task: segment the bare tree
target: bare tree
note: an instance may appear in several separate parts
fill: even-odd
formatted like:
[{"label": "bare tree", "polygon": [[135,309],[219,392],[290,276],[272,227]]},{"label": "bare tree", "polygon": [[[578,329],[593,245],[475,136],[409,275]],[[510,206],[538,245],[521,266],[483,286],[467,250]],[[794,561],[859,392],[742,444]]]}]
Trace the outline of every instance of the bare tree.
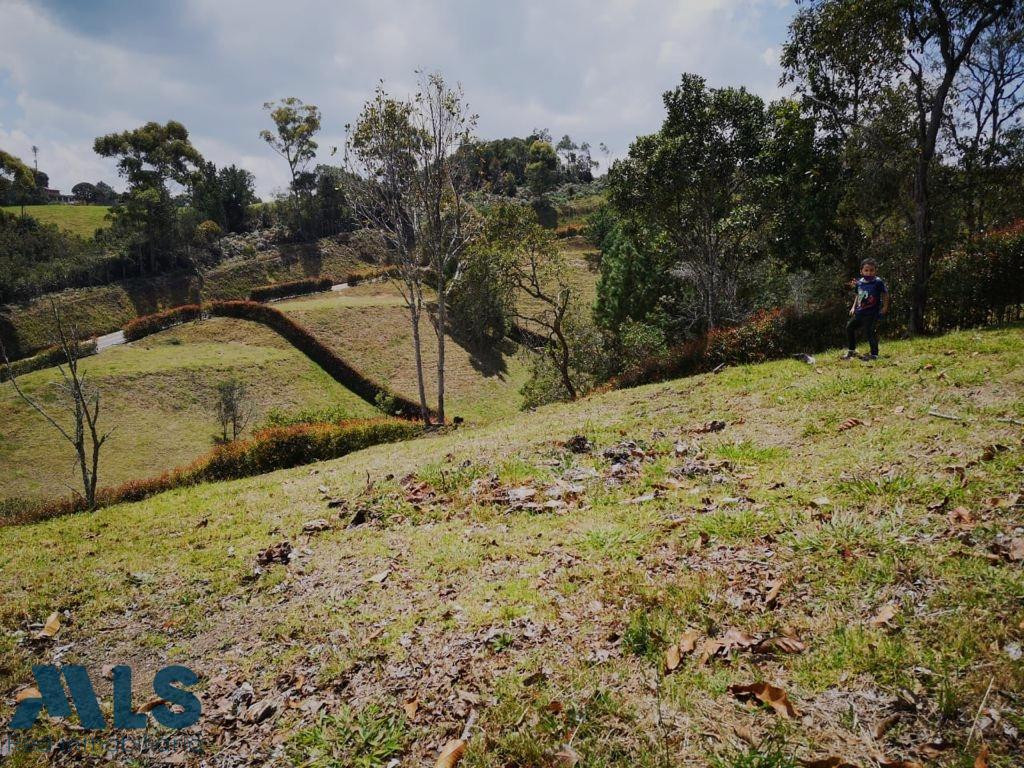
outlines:
[{"label": "bare tree", "polygon": [[71,426],[66,426],[44,408],[40,403],[21,388],[2,343],[0,349],[11,381],[18,395],[32,408],[47,420],[74,449],[87,509],[93,509],[96,505],[96,493],[101,449],[113,430],[101,431],[99,427],[100,404],[101,400],[99,391],[92,387],[79,367],[81,355],[80,339],[75,329],[66,327],[56,303],[51,299],[51,308],[55,322],[58,344],[67,363],[57,366],[62,378],[61,387],[65,400],[65,409],[71,417]]},{"label": "bare tree", "polygon": [[386,263],[393,268],[391,279],[402,295],[411,323],[421,417],[429,424],[430,410],[427,404],[422,360],[420,324],[425,307],[424,284],[426,277],[422,255],[416,239],[419,211],[413,200],[413,187],[416,170],[415,146],[417,141],[411,118],[412,105],[390,98],[379,85],[373,99],[365,104],[355,126],[346,126],[348,136],[345,147],[346,195],[360,219],[383,239]]},{"label": "bare tree", "polygon": [[412,118],[419,140],[416,144],[418,161],[413,187],[415,204],[420,210],[418,235],[435,282],[437,297],[436,313],[431,317],[438,344],[437,377],[437,417],[442,424],[445,420],[445,342],[448,324],[447,306],[452,286],[456,284],[466,248],[478,230],[477,219],[463,197],[469,187],[469,179],[464,176],[462,165],[454,161],[455,151],[471,139],[477,116],[469,113],[461,87],[449,88],[440,73],[420,74],[419,89],[413,100]]},{"label": "bare tree", "polygon": [[408,101],[392,98],[379,86],[373,99],[366,103],[354,128],[349,126],[346,152],[348,196],[360,217],[384,238],[391,265],[395,267],[394,283],[398,286],[410,314],[421,409],[424,420],[429,421],[422,362],[420,324],[426,305],[423,288],[432,280],[437,296],[436,312],[428,314],[437,338],[437,419],[444,424],[447,311],[448,296],[458,277],[466,248],[477,231],[476,218],[463,197],[469,185],[453,155],[470,137],[477,118],[469,113],[460,87],[450,88],[441,75],[419,73],[419,91]]},{"label": "bare tree", "polygon": [[222,442],[228,442],[230,429],[230,440],[236,440],[241,435],[252,416],[254,410],[248,394],[248,390],[244,383],[234,377],[219,383],[217,387],[218,398],[214,408],[215,414],[221,428],[221,438]]}]

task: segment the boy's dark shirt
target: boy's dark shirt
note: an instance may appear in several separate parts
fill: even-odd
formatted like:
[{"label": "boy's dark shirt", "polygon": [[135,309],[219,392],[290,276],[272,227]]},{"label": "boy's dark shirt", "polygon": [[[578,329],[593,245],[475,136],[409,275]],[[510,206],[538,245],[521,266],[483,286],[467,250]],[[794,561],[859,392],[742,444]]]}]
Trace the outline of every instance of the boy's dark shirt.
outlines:
[{"label": "boy's dark shirt", "polygon": [[876,315],[880,313],[883,295],[887,294],[887,289],[883,280],[877,276],[872,278],[861,277],[857,282],[856,288],[857,292],[856,315]]}]

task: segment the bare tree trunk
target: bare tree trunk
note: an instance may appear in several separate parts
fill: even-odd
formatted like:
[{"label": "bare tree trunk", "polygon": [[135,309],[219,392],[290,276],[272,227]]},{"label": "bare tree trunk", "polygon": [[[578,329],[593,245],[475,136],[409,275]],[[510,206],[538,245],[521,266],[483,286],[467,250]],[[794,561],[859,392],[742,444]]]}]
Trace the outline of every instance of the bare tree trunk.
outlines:
[{"label": "bare tree trunk", "polygon": [[913,192],[915,241],[914,246],[914,279],[912,287],[909,325],[911,334],[922,334],[926,331],[925,317],[932,245],[931,240],[930,211],[928,193],[928,162],[922,157],[918,164],[915,175]]},{"label": "bare tree trunk", "polygon": [[426,398],[424,377],[421,350],[420,325],[420,316],[418,311],[414,308],[410,306],[410,313],[413,336],[414,354],[421,414],[424,423],[430,424],[430,414]]},{"label": "bare tree trunk", "polygon": [[446,421],[445,410],[445,344],[446,322],[445,290],[443,273],[439,271],[438,280],[437,338],[438,346],[437,377],[438,395],[437,416],[439,423],[443,425]]}]

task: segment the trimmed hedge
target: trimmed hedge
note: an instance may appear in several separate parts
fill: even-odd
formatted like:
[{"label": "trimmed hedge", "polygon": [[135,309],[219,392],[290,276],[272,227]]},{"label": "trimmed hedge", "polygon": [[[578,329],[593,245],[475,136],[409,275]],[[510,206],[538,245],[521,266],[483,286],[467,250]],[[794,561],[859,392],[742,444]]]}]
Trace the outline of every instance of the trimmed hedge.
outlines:
[{"label": "trimmed hedge", "polygon": [[[399,441],[418,436],[424,431],[422,425],[407,420],[380,418],[347,421],[335,424],[312,424],[260,430],[249,439],[234,441],[216,448],[189,465],[166,472],[158,476],[101,489],[97,493],[97,507],[103,507],[121,503],[136,502],[165,491],[209,481],[236,479],[338,457],[379,444]],[[0,525],[25,523],[85,511],[84,499],[80,496],[42,502],[28,502],[8,499],[0,501]]]},{"label": "trimmed hedge", "polygon": [[317,277],[296,280],[256,287],[251,290],[249,296],[249,300],[261,302],[288,297],[327,291],[335,284],[331,277]]},{"label": "trimmed hedge", "polygon": [[[8,381],[13,371],[13,376],[20,376],[30,372],[63,364],[68,361],[60,346],[51,346],[32,357],[11,362],[10,367],[0,364],[0,382]],[[91,356],[97,352],[97,346],[95,338],[84,342],[79,342],[77,346],[79,358]]]},{"label": "trimmed hedge", "polygon": [[370,403],[376,405],[380,396],[391,399],[397,410],[396,414],[412,419],[420,415],[419,404],[401,396],[395,395],[354,368],[302,326],[286,314],[268,305],[250,301],[216,301],[207,305],[210,315],[238,318],[264,324],[278,333],[322,368],[337,381]]},{"label": "trimmed hedge", "polygon": [[351,287],[370,280],[381,279],[398,276],[398,268],[393,266],[375,267],[369,267],[362,269],[352,271],[346,274],[341,282],[348,284]]},{"label": "trimmed hedge", "polygon": [[127,341],[134,341],[188,321],[199,319],[202,314],[202,308],[194,303],[175,307],[156,313],[136,318],[132,320],[122,328]]},{"label": "trimmed hedge", "polygon": [[839,345],[842,341],[847,314],[844,304],[830,304],[800,312],[791,307],[759,312],[741,325],[715,329],[704,335],[670,348],[665,354],[650,358],[611,380],[612,387],[629,387],[709,371],[722,364],[733,365],[763,362],[792,354],[818,351]]}]

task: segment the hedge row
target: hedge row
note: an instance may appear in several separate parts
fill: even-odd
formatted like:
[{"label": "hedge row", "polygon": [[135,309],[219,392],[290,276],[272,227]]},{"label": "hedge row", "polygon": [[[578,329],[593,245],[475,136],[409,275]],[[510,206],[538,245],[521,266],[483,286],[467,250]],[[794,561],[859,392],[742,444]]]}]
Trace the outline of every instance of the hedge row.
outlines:
[{"label": "hedge row", "polygon": [[[216,448],[189,465],[166,472],[158,476],[97,491],[97,507],[103,507],[121,503],[135,502],[165,491],[209,481],[235,479],[339,457],[374,445],[405,440],[421,434],[424,427],[417,423],[399,419],[382,418],[349,421],[335,424],[313,424],[261,430],[250,439],[234,441]],[[0,501],[0,524],[15,524],[41,520],[86,510],[81,496],[44,502]]]},{"label": "hedge row", "polygon": [[[9,367],[5,365],[0,365],[0,383],[9,380],[12,372],[14,376],[19,376],[30,372],[63,364],[68,362],[61,346],[52,346],[47,348],[30,358],[25,358],[12,362]],[[96,340],[92,339],[84,342],[79,342],[77,346],[79,358],[95,354],[97,350]]]},{"label": "hedge row", "polygon": [[156,313],[139,317],[132,320],[122,328],[127,341],[134,341],[182,323],[200,318],[202,314],[202,308],[194,303],[175,307]]},{"label": "hedge row", "polygon": [[650,358],[611,380],[612,387],[629,387],[713,370],[720,365],[733,365],[763,362],[792,354],[815,352],[842,344],[847,311],[845,305],[831,304],[800,312],[791,307],[759,312],[741,325],[715,329],[704,335],[671,348],[664,354]]},{"label": "hedge row", "polygon": [[286,314],[268,305],[250,301],[214,301],[206,307],[211,315],[237,318],[262,323],[278,333],[322,368],[337,381],[367,401],[375,405],[384,399],[394,403],[396,414],[412,419],[421,415],[418,403],[392,393],[354,368],[302,326]]},{"label": "hedge row", "polygon": [[333,279],[329,277],[318,277],[314,278],[307,278],[256,287],[250,291],[249,300],[263,302],[293,296],[326,291],[330,290],[334,283]]},{"label": "hedge row", "polygon": [[350,287],[369,280],[380,279],[397,276],[399,271],[394,265],[382,267],[367,267],[362,269],[354,270],[345,275],[341,282],[348,284]]}]

